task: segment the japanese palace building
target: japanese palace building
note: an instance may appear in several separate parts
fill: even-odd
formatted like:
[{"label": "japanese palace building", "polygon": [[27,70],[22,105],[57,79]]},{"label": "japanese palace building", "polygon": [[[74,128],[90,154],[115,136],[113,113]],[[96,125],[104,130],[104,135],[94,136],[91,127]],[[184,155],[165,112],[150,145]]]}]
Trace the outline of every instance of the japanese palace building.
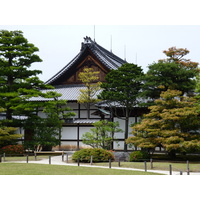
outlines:
[{"label": "japanese palace building", "polygon": [[[99,81],[104,83],[106,74],[111,70],[116,69],[122,65],[127,62],[115,55],[98,44],[89,37],[85,37],[84,41],[81,45],[81,49],[79,53],[75,57],[75,58],[56,74],[45,83],[55,87],[54,91],[55,91],[63,95],[59,98],[67,101],[68,106],[77,114],[73,119],[66,121],[63,125],[61,140],[61,145],[71,145],[76,146],[77,149],[84,147],[81,138],[84,133],[89,131],[93,127],[93,123],[100,120],[102,117],[114,121],[119,121],[120,125],[120,128],[124,130],[125,125],[125,121],[111,115],[109,111],[106,107],[102,108],[101,104],[97,105],[92,105],[90,108],[90,114],[88,119],[87,115],[87,111],[84,105],[77,102],[78,97],[80,94],[80,89],[84,87],[81,81],[79,80],[78,75],[85,67],[93,68],[95,71],[99,71]],[[115,136],[118,142],[113,145],[114,150],[124,150],[124,133],[116,133]],[[137,122],[139,117],[144,113],[140,108],[136,108],[130,118],[130,124]],[[37,98],[34,100],[41,101],[46,100],[41,98]],[[130,130],[131,133],[131,127]]]}]

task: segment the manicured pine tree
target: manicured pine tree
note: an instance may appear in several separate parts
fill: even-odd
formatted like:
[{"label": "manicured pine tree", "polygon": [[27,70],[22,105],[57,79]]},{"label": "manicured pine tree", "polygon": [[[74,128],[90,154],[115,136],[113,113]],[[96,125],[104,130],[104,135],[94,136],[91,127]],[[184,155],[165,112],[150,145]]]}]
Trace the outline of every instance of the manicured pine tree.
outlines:
[{"label": "manicured pine tree", "polygon": [[[50,150],[55,146],[57,145],[61,146],[61,136],[62,126],[66,119],[68,119],[73,116],[75,116],[75,113],[67,106],[67,102],[66,100],[58,99],[62,96],[56,92],[52,91],[50,91],[45,93],[45,97],[47,98],[51,98],[51,100],[43,102],[39,104],[36,103],[32,105],[38,106],[38,105],[42,106],[42,111],[41,111],[45,117],[40,117],[37,112],[37,114],[33,114],[32,116],[28,118],[24,124],[25,129],[29,130],[30,131],[32,136],[31,140],[27,141],[25,141],[25,146],[28,148],[35,149],[36,151],[43,150],[45,151]],[[35,109],[34,107],[32,111],[36,110]],[[38,110],[39,112],[39,107]]]},{"label": "manicured pine tree", "polygon": [[136,124],[132,127],[134,136],[128,138],[126,141],[127,144],[133,144],[134,146],[154,152],[156,147],[162,147],[168,152],[170,156],[174,157],[177,152],[194,152],[200,149],[200,136],[199,132],[200,128],[199,117],[199,113],[196,104],[197,102],[195,98],[191,97],[183,97],[181,91],[168,89],[167,91],[161,93],[160,99],[155,100],[155,105],[149,107],[150,111],[149,113],[145,115],[140,123]]},{"label": "manicured pine tree", "polygon": [[187,49],[172,47],[167,50],[163,51],[167,57],[167,59],[161,60],[148,66],[150,68],[149,69],[145,75],[144,82],[145,82],[143,90],[144,92],[143,93],[146,98],[150,98],[149,99],[152,104],[154,100],[159,98],[162,91],[166,91],[169,89],[174,90],[178,90],[182,92],[182,95],[189,95],[193,92],[194,92],[196,81],[196,77],[199,73],[198,64],[197,62],[193,62],[188,59],[185,59],[185,57],[189,52]]},{"label": "manicured pine tree", "polygon": [[40,50],[29,42],[23,35],[22,31],[13,31],[1,30],[0,33],[0,106],[5,109],[6,117],[7,120],[12,120],[14,114],[23,114],[23,109],[26,113],[29,108],[24,107],[29,104],[27,104],[26,100],[34,96],[42,96],[43,94],[39,89],[49,88],[53,88],[45,84],[36,76],[42,73],[40,70],[30,70],[31,64],[42,61],[38,55],[34,53]]},{"label": "manicured pine tree", "polygon": [[[22,135],[15,132],[16,130],[17,129],[13,127],[9,127],[2,125],[1,121],[0,124],[0,148],[9,144],[15,144],[17,140],[18,139],[22,137]],[[0,112],[2,112],[5,110],[1,108],[0,107]]]},{"label": "manicured pine tree", "polygon": [[115,134],[122,131],[119,127],[119,123],[117,122],[112,122],[105,120],[101,120],[99,121],[94,123],[94,128],[92,128],[91,127],[90,132],[85,132],[87,133],[83,134],[82,139],[84,144],[89,145],[94,148],[102,148],[108,150],[112,150],[113,148],[113,143],[115,138]]},{"label": "manicured pine tree", "polygon": [[[109,107],[111,112],[117,117],[122,119],[125,120],[125,133],[124,138],[126,139],[128,138],[129,126],[129,120],[130,114],[134,107],[140,105],[141,101],[140,95],[142,91],[141,90],[143,83],[142,84],[143,73],[141,67],[138,66],[134,64],[132,64],[126,63],[128,64],[123,64],[122,66],[115,70],[111,70],[106,76],[105,78],[106,82],[101,84],[101,88],[103,89],[99,96],[100,99],[104,100],[104,101],[108,106]],[[117,112],[120,108],[124,114],[124,116],[121,115]],[[125,143],[124,148],[124,150],[127,151],[127,146]]]}]

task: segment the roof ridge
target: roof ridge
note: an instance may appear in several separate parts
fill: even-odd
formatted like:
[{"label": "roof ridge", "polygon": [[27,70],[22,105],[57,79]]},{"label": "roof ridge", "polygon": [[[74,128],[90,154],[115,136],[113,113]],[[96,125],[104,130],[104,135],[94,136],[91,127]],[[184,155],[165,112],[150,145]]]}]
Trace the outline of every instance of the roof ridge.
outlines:
[{"label": "roof ridge", "polygon": [[[110,58],[111,58],[117,62],[123,64],[123,63],[127,63],[128,62],[124,60],[119,57],[111,52],[104,48],[98,44],[97,45],[97,46],[101,52],[102,55],[106,55],[107,59],[109,59],[109,60],[112,64],[116,65],[117,64],[113,62]],[[107,54],[104,54],[105,53]]]},{"label": "roof ridge", "polygon": [[81,43],[81,49],[79,53],[66,65],[60,70],[52,77],[45,82],[46,84],[50,84],[57,80],[60,76],[68,70],[73,64],[77,62],[79,58],[83,55],[87,47],[88,48],[93,52],[93,53],[104,65],[110,69],[115,69],[121,66],[123,64],[128,62],[124,60],[114,54],[101,46],[91,39],[91,38],[87,36],[84,38],[84,42]]},{"label": "roof ridge", "polygon": [[90,44],[92,44],[91,46],[98,46],[96,47],[100,49],[100,50],[105,52],[106,53],[115,60],[118,61],[120,60],[120,62],[127,62],[127,61],[122,59],[118,56],[109,51],[100,45],[95,41],[93,41],[90,37],[86,36],[84,39],[84,43],[82,43],[83,45],[90,46]]},{"label": "roof ridge", "polygon": [[[111,60],[109,56],[106,55],[108,54],[104,54],[101,49],[98,49],[98,50],[101,55],[102,56],[107,58],[105,59],[108,59],[110,63],[116,67],[117,68],[115,63]],[[100,58],[98,59],[101,59],[101,60],[104,64],[110,68],[110,66],[108,66],[108,64],[103,60],[101,58],[95,53],[96,56]]]},{"label": "roof ridge", "polygon": [[109,51],[97,43],[96,44],[98,47],[99,48],[106,52],[107,54],[108,52],[108,55],[112,57],[112,58],[116,60],[120,60],[122,62],[127,62],[127,61],[122,59],[118,56],[114,54],[114,53]]},{"label": "roof ridge", "polygon": [[44,83],[48,84],[48,82],[50,82],[51,80],[51,82],[56,78],[57,78],[58,75],[60,75],[65,72],[68,68],[67,66],[69,66],[79,58],[82,53],[82,51],[80,51],[72,60],[59,71],[52,77]]}]

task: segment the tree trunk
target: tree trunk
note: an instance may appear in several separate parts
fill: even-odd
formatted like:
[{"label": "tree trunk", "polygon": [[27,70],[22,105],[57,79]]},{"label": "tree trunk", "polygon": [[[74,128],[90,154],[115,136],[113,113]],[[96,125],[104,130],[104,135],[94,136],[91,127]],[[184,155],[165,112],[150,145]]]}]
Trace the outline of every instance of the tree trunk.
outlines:
[{"label": "tree trunk", "polygon": [[91,118],[90,117],[90,103],[87,103],[87,119]]},{"label": "tree trunk", "polygon": [[176,151],[174,150],[173,152],[173,150],[169,152],[168,155],[169,155],[171,159],[175,159],[176,157]]},{"label": "tree trunk", "polygon": [[12,120],[12,110],[8,108],[7,107],[6,114],[6,119],[8,120]]},{"label": "tree trunk", "polygon": [[125,125],[125,131],[124,144],[124,151],[127,152],[127,145],[125,141],[128,137],[129,122],[128,108],[126,108],[126,112]]}]

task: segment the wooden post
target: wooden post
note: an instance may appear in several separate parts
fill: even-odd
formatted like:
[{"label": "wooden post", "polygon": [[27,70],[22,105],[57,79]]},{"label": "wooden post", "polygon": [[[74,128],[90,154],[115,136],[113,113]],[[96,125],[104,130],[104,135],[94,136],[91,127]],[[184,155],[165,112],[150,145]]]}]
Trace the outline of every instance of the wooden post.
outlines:
[{"label": "wooden post", "polygon": [[0,164],[2,161],[2,155],[0,155]]},{"label": "wooden post", "polygon": [[92,165],[93,161],[93,156],[91,154],[90,161],[90,165]]},{"label": "wooden post", "polygon": [[144,162],[144,167],[145,173],[147,170],[147,164],[145,160]]},{"label": "wooden post", "polygon": [[5,160],[6,155],[7,154],[3,153],[4,161],[5,162],[6,158]]},{"label": "wooden post", "polygon": [[119,156],[118,163],[118,167],[120,167],[120,158]]},{"label": "wooden post", "polygon": [[184,172],[180,171],[180,175],[183,175],[183,173]]},{"label": "wooden post", "polygon": [[37,155],[38,154],[34,153],[35,158],[35,162],[37,159]]},{"label": "wooden post", "polygon": [[170,163],[169,168],[169,174],[172,175],[172,165]]},{"label": "wooden post", "polygon": [[62,163],[64,160],[64,152],[62,150]]},{"label": "wooden post", "polygon": [[188,160],[187,163],[187,175],[190,175],[189,162]]},{"label": "wooden post", "polygon": [[68,154],[66,152],[66,163],[68,163]]},{"label": "wooden post", "polygon": [[29,160],[29,156],[27,154],[26,159],[27,164]]},{"label": "wooden post", "polygon": [[49,164],[51,164],[51,156],[49,156]]},{"label": "wooden post", "polygon": [[111,168],[111,159],[109,159],[109,168]]},{"label": "wooden post", "polygon": [[80,166],[80,158],[78,158],[77,161],[78,166]]},{"label": "wooden post", "polygon": [[153,169],[153,159],[151,157],[150,161],[151,169]]}]

